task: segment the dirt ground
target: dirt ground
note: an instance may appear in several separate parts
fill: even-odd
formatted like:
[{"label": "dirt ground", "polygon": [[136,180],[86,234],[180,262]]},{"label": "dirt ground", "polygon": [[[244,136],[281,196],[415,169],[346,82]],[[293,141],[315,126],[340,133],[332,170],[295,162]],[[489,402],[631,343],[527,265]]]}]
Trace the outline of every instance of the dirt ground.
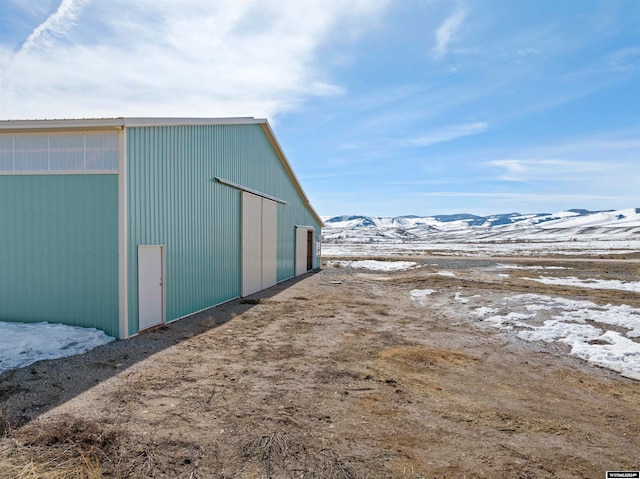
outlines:
[{"label": "dirt ground", "polygon": [[[425,267],[407,272],[378,273],[342,268],[328,268],[284,283],[245,300],[237,300],[126,341],[117,341],[80,356],[44,362],[0,375],[0,478],[63,478],[72,477],[163,478],[604,478],[606,470],[640,470],[640,382],[578,360],[557,344],[527,342],[479,323],[469,316],[469,305],[453,299],[457,292],[480,301],[516,293],[540,293],[607,304],[626,304],[640,308],[640,293],[543,285],[522,278],[534,273],[517,269],[508,279],[495,274],[496,260],[422,258]],[[552,264],[573,268],[543,273],[605,279],[639,280],[640,265],[637,261],[599,262],[559,259]],[[422,305],[411,299],[410,290],[432,288],[440,293]],[[541,265],[541,259],[518,260],[519,265]],[[454,272],[455,277],[436,274],[442,270]]]}]

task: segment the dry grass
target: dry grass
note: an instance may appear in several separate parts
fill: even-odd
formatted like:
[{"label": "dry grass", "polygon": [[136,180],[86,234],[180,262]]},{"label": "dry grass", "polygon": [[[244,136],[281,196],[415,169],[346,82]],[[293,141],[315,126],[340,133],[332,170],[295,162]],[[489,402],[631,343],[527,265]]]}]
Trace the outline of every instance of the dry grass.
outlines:
[{"label": "dry grass", "polygon": [[360,374],[349,370],[341,369],[336,368],[332,366],[327,366],[316,373],[315,377],[318,382],[325,384],[334,382],[347,381],[353,381],[360,380]]},{"label": "dry grass", "polygon": [[7,478],[22,479],[69,479],[82,478],[90,479],[103,477],[107,473],[114,473],[111,477],[122,477],[118,472],[120,461],[119,445],[123,432],[111,425],[77,418],[63,417],[45,424],[31,424],[7,435],[5,442],[6,447],[10,449],[0,465],[0,475]]},{"label": "dry grass", "polygon": [[[118,479],[130,478],[167,477],[198,479],[205,477],[199,474],[199,460],[202,454],[198,446],[180,441],[167,441],[148,444],[134,440],[122,428],[101,421],[63,416],[47,422],[34,422],[7,435],[0,443],[0,479],[97,479],[106,477]],[[179,463],[175,463],[174,457],[182,458]]]},{"label": "dry grass", "polygon": [[330,448],[315,450],[302,440],[294,435],[274,432],[257,436],[242,447],[242,460],[261,466],[259,471],[252,471],[260,474],[256,477],[275,478],[326,479],[364,479],[365,477],[358,472],[351,463],[352,459],[342,457],[335,451]]},{"label": "dry grass", "polygon": [[351,460],[343,458],[333,450],[326,449],[320,451],[316,456],[316,460],[313,471],[306,477],[317,479],[360,479],[364,477],[354,470],[353,466],[350,464]]},{"label": "dry grass", "polygon": [[486,426],[492,429],[508,433],[514,433],[533,432],[558,435],[567,435],[574,431],[575,427],[563,421],[552,418],[540,417],[536,417],[532,414],[525,415],[512,411],[501,410],[488,408],[467,404],[457,404],[452,401],[447,407],[440,410],[439,415],[443,418],[462,423]]},{"label": "dry grass", "polygon": [[259,462],[262,466],[267,478],[278,477],[289,468],[295,468],[301,461],[306,453],[306,445],[293,436],[286,434],[271,433],[258,436],[246,444],[242,449],[242,455],[245,460]]},{"label": "dry grass", "polygon": [[[64,416],[45,422],[35,422],[7,434],[0,442],[0,479],[97,479],[106,477],[118,479],[131,478],[172,477],[178,478],[201,479],[214,476],[201,472],[200,464],[205,452],[197,445],[181,441],[169,440],[147,443],[138,441],[120,427],[100,421]],[[343,457],[333,449],[313,449],[306,441],[291,433],[271,432],[252,436],[251,440],[232,444],[229,454],[237,464],[243,464],[244,477],[319,479],[365,479],[354,467],[355,460]],[[216,460],[217,450],[206,450],[207,454]],[[228,477],[223,475],[214,475],[219,478]]]},{"label": "dry grass", "polygon": [[4,403],[0,409],[0,438],[5,437],[11,434],[12,430],[12,425],[10,420],[10,416],[8,410],[8,403]]},{"label": "dry grass", "polygon": [[384,349],[378,354],[381,359],[392,360],[401,363],[408,369],[419,368],[421,371],[424,365],[432,365],[445,364],[463,366],[471,364],[477,360],[467,354],[458,351],[439,349],[428,349],[421,346],[412,346],[408,347],[392,347]]}]

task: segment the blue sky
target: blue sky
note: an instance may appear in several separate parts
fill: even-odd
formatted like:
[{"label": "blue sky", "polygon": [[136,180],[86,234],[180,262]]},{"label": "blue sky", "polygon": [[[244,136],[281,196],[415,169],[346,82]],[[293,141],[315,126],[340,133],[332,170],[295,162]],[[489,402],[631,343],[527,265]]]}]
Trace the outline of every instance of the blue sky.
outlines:
[{"label": "blue sky", "polygon": [[608,209],[640,207],[640,4],[637,0],[484,0],[480,1],[290,0],[0,0],[0,119],[18,119],[132,116],[267,117],[312,203],[321,215],[356,214],[383,215],[468,213],[553,212],[571,208]]}]

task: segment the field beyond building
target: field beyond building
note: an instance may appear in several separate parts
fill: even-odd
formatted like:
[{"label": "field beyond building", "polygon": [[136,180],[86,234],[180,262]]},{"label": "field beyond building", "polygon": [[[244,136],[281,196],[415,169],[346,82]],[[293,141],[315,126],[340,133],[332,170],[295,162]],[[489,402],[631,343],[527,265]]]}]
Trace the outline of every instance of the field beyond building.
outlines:
[{"label": "field beyond building", "polygon": [[[627,288],[585,288],[579,282],[601,281],[603,285],[634,284],[640,273],[639,261],[579,258],[505,259],[402,257],[408,270],[363,269],[376,263],[326,265],[321,272],[300,277],[241,300],[237,300],[125,341],[116,341],[79,356],[44,362],[0,375],[4,440],[0,440],[0,477],[186,477],[373,478],[604,477],[605,470],[637,470],[640,445],[640,381],[633,379],[633,363],[620,361],[618,371],[594,355],[571,354],[578,341],[551,340],[551,325],[571,322],[599,336],[582,336],[583,343],[606,352],[607,345],[638,345],[637,328],[640,294]],[[557,279],[553,282],[533,281],[542,277]]]}]

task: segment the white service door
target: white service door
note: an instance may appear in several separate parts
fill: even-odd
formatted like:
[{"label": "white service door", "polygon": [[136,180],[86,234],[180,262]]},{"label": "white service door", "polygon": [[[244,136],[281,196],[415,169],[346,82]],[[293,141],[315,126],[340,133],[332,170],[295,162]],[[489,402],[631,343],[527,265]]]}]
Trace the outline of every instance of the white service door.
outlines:
[{"label": "white service door", "polygon": [[138,288],[139,292],[138,296],[139,306],[139,331],[143,330],[163,322],[163,278],[162,255],[162,246],[138,246]]},{"label": "white service door", "polygon": [[262,198],[243,191],[242,199],[242,297],[247,296],[262,290]]},{"label": "white service door", "polygon": [[308,233],[309,229],[305,228],[296,228],[295,255],[295,276],[298,276],[307,272],[308,238]]}]

